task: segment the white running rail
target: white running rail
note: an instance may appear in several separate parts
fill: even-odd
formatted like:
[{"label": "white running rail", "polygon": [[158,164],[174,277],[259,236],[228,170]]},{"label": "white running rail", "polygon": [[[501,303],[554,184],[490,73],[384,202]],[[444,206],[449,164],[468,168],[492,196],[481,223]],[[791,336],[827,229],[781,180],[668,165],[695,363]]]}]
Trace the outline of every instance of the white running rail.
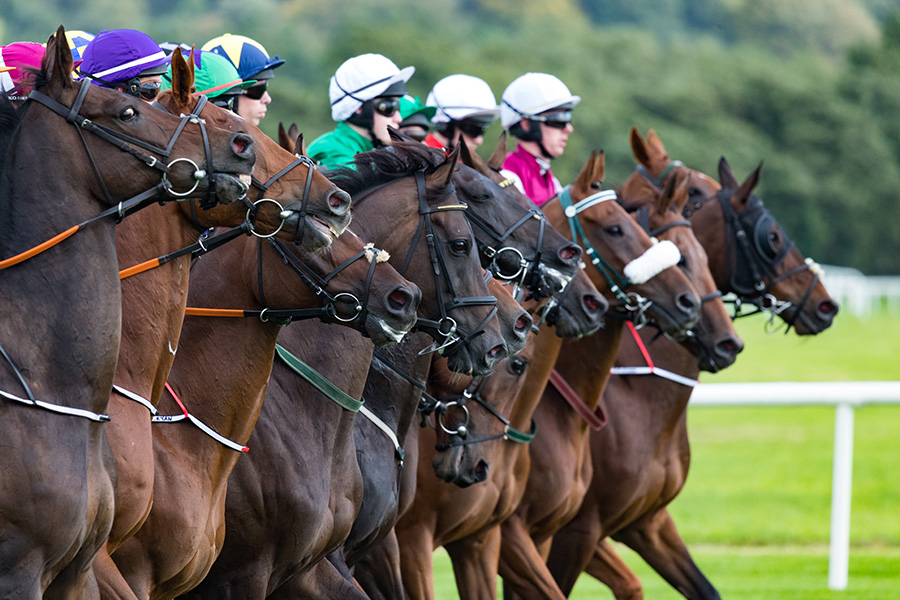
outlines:
[{"label": "white running rail", "polygon": [[854,408],[867,404],[900,404],[900,381],[871,381],[867,382],[818,382],[812,383],[788,382],[721,384],[702,384],[695,388],[690,401],[690,406],[739,406],[832,405],[836,407],[833,469],[831,521],[828,585],[831,590],[845,590],[848,582],[853,451]]}]

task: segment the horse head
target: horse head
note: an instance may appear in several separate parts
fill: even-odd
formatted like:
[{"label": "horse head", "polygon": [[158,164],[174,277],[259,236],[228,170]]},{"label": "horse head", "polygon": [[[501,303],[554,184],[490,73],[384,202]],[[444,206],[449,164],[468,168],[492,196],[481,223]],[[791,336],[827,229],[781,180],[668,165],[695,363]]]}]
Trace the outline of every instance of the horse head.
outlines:
[{"label": "horse head", "polygon": [[[156,109],[137,98],[92,84],[87,78],[77,82],[72,79],[73,60],[65,41],[65,30],[61,28],[50,38],[33,93],[23,112],[21,134],[45,144],[51,139],[62,151],[56,153],[54,168],[58,170],[75,159],[85,163],[72,167],[72,173],[48,180],[72,187],[74,178],[82,178],[104,204],[118,204],[129,190],[134,194],[156,188],[163,199],[205,194],[214,181],[233,181],[241,188],[239,177],[252,173],[255,157],[252,140],[246,135],[211,126],[194,116],[175,116]],[[114,195],[108,191],[114,188],[120,193]],[[122,168],[131,163],[135,169]]]},{"label": "horse head", "polygon": [[[801,335],[815,334],[829,328],[839,308],[820,282],[820,270],[814,261],[803,256],[777,221],[752,192],[758,183],[759,168],[743,184],[739,183],[724,158],[720,160],[719,173],[722,184],[701,172],[689,169],[677,161],[671,161],[657,134],[651,129],[645,141],[633,127],[631,134],[631,146],[639,166],[622,187],[622,194],[629,197],[641,189],[653,188],[661,189],[666,178],[691,176],[689,199],[682,213],[694,223],[695,234],[709,255],[711,272],[720,290],[736,294],[740,300],[779,317]],[[723,193],[723,185],[731,190]]]},{"label": "horse head", "polygon": [[598,192],[605,168],[603,153],[594,151],[573,184],[546,204],[542,210],[557,228],[569,228],[573,236],[584,245],[593,268],[588,266],[588,274],[599,291],[613,293],[617,300],[614,309],[628,313],[630,318],[638,320],[650,317],[668,334],[678,338],[685,336],[699,319],[700,301],[695,290],[682,272],[668,267],[675,266],[680,259],[677,248],[670,242],[655,243],[637,224],[618,203],[608,201],[616,197],[613,191]]},{"label": "horse head", "polygon": [[678,265],[701,295],[702,306],[700,319],[697,326],[681,343],[699,358],[700,369],[714,372],[730,366],[743,348],[743,343],[738,336],[710,271],[706,252],[695,236],[690,221],[683,218],[682,213],[690,195],[692,176],[688,175],[682,178],[670,177],[666,179],[663,189],[630,197],[619,194],[618,201],[652,237],[670,241],[678,248],[681,258]]},{"label": "horse head", "polygon": [[355,167],[331,171],[332,181],[353,195],[358,217],[357,232],[379,237],[378,242],[392,254],[392,265],[422,289],[423,300],[419,308],[421,316],[419,328],[432,334],[436,341],[430,348],[449,357],[450,367],[462,373],[485,374],[508,352],[495,316],[496,299],[489,294],[478,259],[476,244],[464,213],[466,206],[456,196],[453,180],[458,154],[454,152],[449,156],[416,142],[396,142],[389,147],[360,154],[354,158]]},{"label": "horse head", "polygon": [[546,298],[561,292],[576,273],[581,259],[581,249],[550,226],[540,211],[506,178],[486,163],[463,142],[459,146],[462,165],[454,178],[458,196],[470,206],[466,213],[472,224],[483,266],[492,270],[496,277],[525,286],[536,298]]},{"label": "horse head", "polygon": [[[205,121],[250,139],[254,145],[257,159],[250,191],[244,186],[252,211],[248,213],[247,206],[240,204],[229,208],[217,206],[210,210],[195,213],[199,225],[221,224],[224,211],[229,211],[239,224],[246,217],[252,217],[253,229],[263,235],[277,235],[281,238],[301,243],[306,251],[311,252],[327,246],[346,229],[350,221],[350,196],[332,183],[317,170],[311,160],[304,156],[286,151],[257,128],[233,113],[207,102],[199,113]],[[189,114],[198,106],[199,98],[190,94],[193,83],[193,60],[184,61],[177,48],[173,53],[172,66],[173,81],[171,93],[161,94],[158,102],[167,110],[175,114]]]},{"label": "horse head", "polygon": [[[522,351],[504,359],[487,378],[474,378],[462,376],[449,371],[444,357],[434,357],[428,383],[430,393],[440,404],[440,411],[431,416],[436,433],[436,451],[431,464],[438,478],[463,488],[487,479],[491,458],[500,444],[525,441],[532,432],[509,431],[507,418],[525,381],[524,375],[533,354],[534,344],[529,342]],[[466,436],[459,435],[462,430]]]}]

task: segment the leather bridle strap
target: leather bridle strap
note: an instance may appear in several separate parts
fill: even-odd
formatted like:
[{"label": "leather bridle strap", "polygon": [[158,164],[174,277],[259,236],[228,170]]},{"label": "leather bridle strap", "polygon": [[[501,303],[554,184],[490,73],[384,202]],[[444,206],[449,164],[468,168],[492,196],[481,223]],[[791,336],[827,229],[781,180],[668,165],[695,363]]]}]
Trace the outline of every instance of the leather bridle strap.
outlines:
[{"label": "leather bridle strap", "polygon": [[593,412],[580,397],[571,387],[557,370],[551,370],[549,381],[553,386],[582,419],[595,430],[602,429],[608,422],[606,415],[599,404]]}]

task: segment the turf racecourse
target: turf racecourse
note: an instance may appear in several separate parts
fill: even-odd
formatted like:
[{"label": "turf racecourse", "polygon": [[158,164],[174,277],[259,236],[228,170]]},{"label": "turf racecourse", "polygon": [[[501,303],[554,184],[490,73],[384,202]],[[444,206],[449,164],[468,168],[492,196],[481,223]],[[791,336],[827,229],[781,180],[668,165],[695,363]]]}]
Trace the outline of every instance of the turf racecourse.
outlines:
[{"label": "turf racecourse", "polygon": [[[827,585],[834,410],[827,407],[723,408],[699,407],[689,410],[689,427],[692,443],[692,468],[685,490],[669,508],[697,563],[726,599],[814,599],[875,600],[900,598],[900,477],[896,466],[900,453],[897,432],[900,427],[900,405],[863,408],[855,412],[855,431],[849,584],[844,592],[829,591]],[[862,321],[842,314],[831,329],[817,338],[764,334],[762,316],[738,320],[738,328],[747,346],[735,366],[716,376],[704,375],[704,382],[900,380],[900,315],[883,314]],[[617,543],[617,549],[642,580],[647,600],[682,598],[631,551]],[[435,557],[436,599],[458,599],[448,557],[440,550]],[[584,574],[570,597],[583,600],[612,598],[612,594],[601,584]]]}]

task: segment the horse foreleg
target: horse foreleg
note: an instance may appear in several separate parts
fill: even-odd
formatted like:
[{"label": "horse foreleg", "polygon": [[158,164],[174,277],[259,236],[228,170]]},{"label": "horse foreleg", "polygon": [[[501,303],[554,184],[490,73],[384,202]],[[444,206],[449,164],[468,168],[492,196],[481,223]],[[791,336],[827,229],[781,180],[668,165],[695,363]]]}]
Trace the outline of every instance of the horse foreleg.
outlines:
[{"label": "horse foreleg", "polygon": [[333,600],[365,600],[369,597],[358,588],[355,582],[328,560],[320,560],[305,573],[291,578],[285,584],[274,590],[266,597],[264,588],[258,596],[248,595],[232,596],[228,597],[253,598],[276,600],[296,600],[302,598],[319,598]]},{"label": "horse foreleg", "polygon": [[93,563],[93,569],[96,577],[100,592],[100,597],[106,600],[139,600],[120,572],[118,568],[108,553],[108,549],[105,543],[101,549],[95,557]]},{"label": "horse foreleg", "polygon": [[642,586],[638,577],[618,555],[606,539],[602,539],[597,545],[585,569],[586,572],[610,588],[617,600],[643,600]]},{"label": "horse foreleg", "polygon": [[624,543],[634,550],[658,573],[671,585],[687,598],[693,600],[716,600],[720,598],[717,591],[695,564],[668,511],[664,509],[646,516],[618,532],[614,538]]},{"label": "horse foreleg", "polygon": [[602,528],[597,511],[582,511],[576,518],[565,526],[554,536],[550,553],[547,561],[548,567],[560,589],[566,596],[570,594],[580,574],[587,568],[602,533]]},{"label": "horse foreleg", "polygon": [[403,599],[403,587],[400,564],[400,551],[395,530],[391,529],[388,535],[365,555],[353,568],[353,574],[358,584],[372,600],[380,599],[393,600]]},{"label": "horse foreleg", "polygon": [[461,600],[497,600],[497,573],[501,539],[501,532],[499,526],[495,526],[445,545],[452,563],[458,592]]},{"label": "horse foreleg", "polygon": [[402,581],[406,597],[410,600],[434,600],[433,561],[433,535],[428,525],[423,524],[413,528],[401,530],[398,534],[398,540],[400,551]]},{"label": "horse foreleg", "polygon": [[524,598],[538,598],[562,600],[566,597],[559,589],[544,560],[521,519],[517,514],[501,524],[502,538],[499,566],[499,573],[504,583],[504,598],[513,596],[507,594],[517,594]]}]

